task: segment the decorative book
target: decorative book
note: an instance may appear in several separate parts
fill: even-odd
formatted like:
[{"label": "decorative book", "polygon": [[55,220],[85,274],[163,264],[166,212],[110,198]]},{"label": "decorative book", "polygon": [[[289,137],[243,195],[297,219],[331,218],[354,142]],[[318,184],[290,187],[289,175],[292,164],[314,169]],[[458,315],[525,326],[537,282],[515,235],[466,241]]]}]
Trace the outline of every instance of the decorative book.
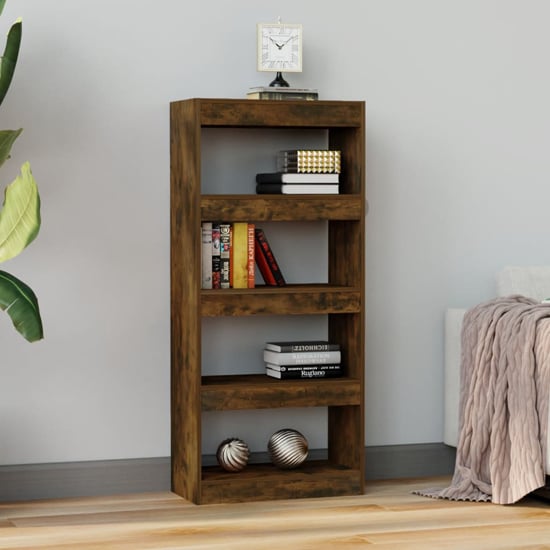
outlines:
[{"label": "decorative book", "polygon": [[277,159],[277,166],[279,171],[284,172],[311,173],[341,173],[341,151],[337,150],[284,150],[279,152]]}]

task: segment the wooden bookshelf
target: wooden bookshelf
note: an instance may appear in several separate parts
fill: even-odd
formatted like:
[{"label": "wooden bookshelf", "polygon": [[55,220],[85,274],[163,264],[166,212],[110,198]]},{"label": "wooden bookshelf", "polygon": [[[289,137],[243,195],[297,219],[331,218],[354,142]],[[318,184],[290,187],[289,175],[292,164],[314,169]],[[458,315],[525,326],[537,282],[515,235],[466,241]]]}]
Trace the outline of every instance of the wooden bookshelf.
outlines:
[{"label": "wooden bookshelf", "polygon": [[[265,101],[214,99],[191,99],[170,103],[171,168],[171,421],[172,491],[197,504],[219,502],[356,494],[364,491],[364,403],[365,255],[365,102],[331,101]],[[342,151],[341,191],[339,195],[201,195],[201,141],[203,128],[226,128],[229,140],[233,128],[294,129],[319,129],[328,132],[328,147]],[[215,219],[256,222],[323,221],[328,222],[328,284],[291,284],[279,288],[260,286],[254,289],[201,290],[201,222]],[[250,375],[235,373],[222,376],[203,376],[201,360],[201,321],[203,317],[232,317],[249,315],[328,315],[328,339],[340,343],[347,376],[329,380],[274,380],[262,374]],[[273,409],[286,407],[328,407],[328,461],[308,461],[296,470],[280,470],[269,464],[249,464],[243,472],[229,474],[218,467],[204,467],[201,458],[201,415],[203,411]]]}]

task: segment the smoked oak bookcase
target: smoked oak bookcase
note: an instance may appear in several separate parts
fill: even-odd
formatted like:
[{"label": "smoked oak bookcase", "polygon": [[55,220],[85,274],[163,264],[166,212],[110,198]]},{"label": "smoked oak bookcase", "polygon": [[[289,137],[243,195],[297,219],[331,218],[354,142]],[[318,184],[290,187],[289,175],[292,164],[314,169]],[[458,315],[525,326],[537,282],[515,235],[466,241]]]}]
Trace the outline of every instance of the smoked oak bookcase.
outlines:
[{"label": "smoked oak bookcase", "polygon": [[[171,193],[171,482],[175,493],[197,504],[357,494],[364,491],[364,406],[365,252],[365,104],[361,101],[287,101],[216,99],[188,99],[170,103]],[[225,128],[229,140],[233,129],[251,128],[296,130],[315,129],[327,131],[329,148],[342,151],[340,195],[271,195],[239,194],[201,195],[201,133],[204,128]],[[259,285],[253,289],[201,290],[201,224],[202,220],[246,221],[251,222],[326,221],[328,225],[328,282],[324,284],[291,284],[278,288]],[[262,374],[235,374],[203,377],[201,365],[201,319],[207,316],[326,315],[328,319],[328,339],[341,345],[345,377],[326,380],[277,380]],[[281,470],[270,464],[250,464],[240,473],[228,473],[218,467],[204,466],[201,460],[201,414],[205,411],[276,409],[283,407],[327,407],[328,460],[307,461],[297,470]],[[252,193],[256,173],[250,173]]]}]

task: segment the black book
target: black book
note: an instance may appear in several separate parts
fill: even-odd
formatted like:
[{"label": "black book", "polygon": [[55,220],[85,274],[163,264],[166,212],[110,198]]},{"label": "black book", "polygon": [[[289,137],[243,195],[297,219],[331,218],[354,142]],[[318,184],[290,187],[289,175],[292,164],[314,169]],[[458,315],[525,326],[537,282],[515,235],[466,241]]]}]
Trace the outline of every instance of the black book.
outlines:
[{"label": "black book", "polygon": [[260,173],[256,175],[256,180],[257,184],[270,183],[303,184],[339,184],[339,173],[304,173],[282,172],[274,172],[272,173]]},{"label": "black book", "polygon": [[268,368],[266,368],[266,374],[271,377],[281,379],[308,379],[331,378],[335,378],[342,377],[343,373],[342,369],[332,369],[328,370],[312,369],[293,371],[280,371]]},{"label": "black book", "polygon": [[336,351],[340,350],[340,344],[330,343],[325,340],[310,340],[308,341],[295,341],[273,342],[266,342],[265,349],[277,352],[292,352],[315,351]]}]

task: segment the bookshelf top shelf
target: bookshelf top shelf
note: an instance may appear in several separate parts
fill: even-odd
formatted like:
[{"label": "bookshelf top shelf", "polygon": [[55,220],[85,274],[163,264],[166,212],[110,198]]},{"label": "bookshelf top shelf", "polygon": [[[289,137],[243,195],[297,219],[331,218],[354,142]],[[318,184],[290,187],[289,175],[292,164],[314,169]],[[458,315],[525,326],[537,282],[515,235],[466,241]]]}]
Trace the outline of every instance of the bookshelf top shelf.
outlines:
[{"label": "bookshelf top shelf", "polygon": [[365,117],[365,103],[361,101],[284,101],[237,99],[211,99],[196,98],[171,102],[171,108],[174,112],[179,111],[184,112],[191,108],[198,117],[199,125],[203,127],[245,127],[284,128],[361,128]]}]

